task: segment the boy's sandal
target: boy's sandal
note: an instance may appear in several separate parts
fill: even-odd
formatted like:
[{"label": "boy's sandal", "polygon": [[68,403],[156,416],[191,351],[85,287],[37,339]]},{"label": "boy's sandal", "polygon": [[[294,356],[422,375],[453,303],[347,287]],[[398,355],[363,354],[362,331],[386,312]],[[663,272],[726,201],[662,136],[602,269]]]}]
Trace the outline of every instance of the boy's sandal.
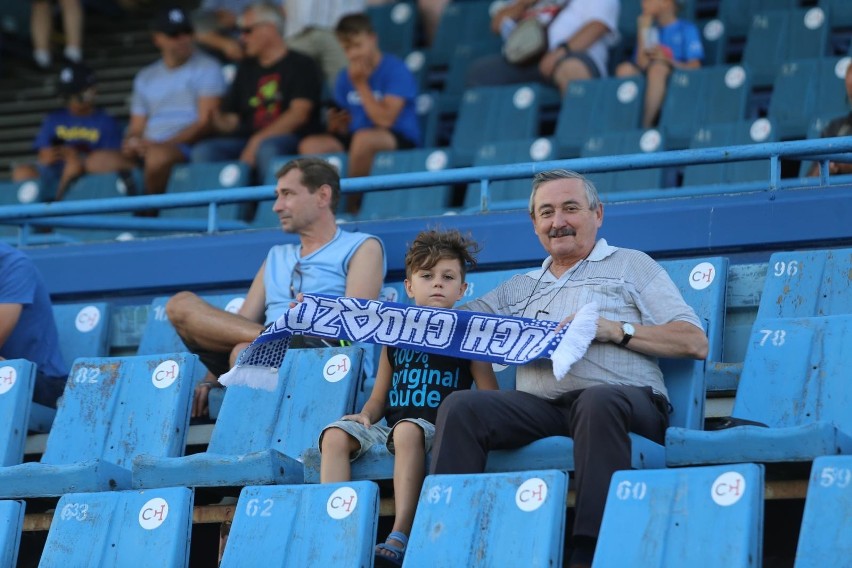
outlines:
[{"label": "boy's sandal", "polygon": [[[401,566],[403,561],[408,542],[408,536],[398,531],[394,531],[389,534],[385,543],[381,543],[376,546],[375,556],[377,560],[381,559],[394,565]],[[394,546],[386,542],[392,539],[402,543],[402,547]],[[390,554],[384,554],[378,551],[382,550]]]}]

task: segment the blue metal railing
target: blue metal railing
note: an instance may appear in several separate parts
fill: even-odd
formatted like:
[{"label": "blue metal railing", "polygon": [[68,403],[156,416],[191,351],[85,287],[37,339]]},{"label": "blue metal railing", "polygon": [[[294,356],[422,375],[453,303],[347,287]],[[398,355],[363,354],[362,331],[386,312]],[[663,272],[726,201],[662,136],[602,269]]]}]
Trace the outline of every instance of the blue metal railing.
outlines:
[{"label": "blue metal railing", "polygon": [[[582,158],[456,169],[342,179],[341,188],[344,193],[376,191],[437,185],[481,182],[480,211],[490,210],[489,182],[493,181],[530,178],[539,172],[557,168],[571,169],[583,173],[592,173],[702,164],[723,163],[767,159],[771,162],[768,184],[738,184],[734,186],[714,186],[667,188],[662,191],[627,191],[606,195],[608,202],[666,197],[673,198],[729,193],[733,191],[774,191],[785,187],[829,184],[827,161],[852,161],[852,137],[835,138],[673,151],[654,153]],[[218,220],[218,205],[273,199],[273,186],[240,187],[176,194],[139,196],[43,204],[15,205],[0,207],[0,223],[21,225],[21,243],[26,243],[30,226],[80,227],[129,230],[212,231],[246,228],[246,223]],[[208,220],[104,217],[98,214],[184,207],[206,205],[209,209]],[[820,181],[785,180],[781,183],[779,162],[781,158],[814,160],[822,163]]]}]

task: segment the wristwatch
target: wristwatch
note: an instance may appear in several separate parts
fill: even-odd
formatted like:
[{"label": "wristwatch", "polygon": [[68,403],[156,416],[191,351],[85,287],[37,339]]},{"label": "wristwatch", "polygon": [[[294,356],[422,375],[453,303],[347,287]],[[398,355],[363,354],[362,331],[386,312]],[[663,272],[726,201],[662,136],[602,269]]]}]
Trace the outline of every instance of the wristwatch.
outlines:
[{"label": "wristwatch", "polygon": [[633,325],[627,322],[622,322],[621,328],[624,335],[619,345],[625,347],[632,338],[635,333],[635,329]]}]

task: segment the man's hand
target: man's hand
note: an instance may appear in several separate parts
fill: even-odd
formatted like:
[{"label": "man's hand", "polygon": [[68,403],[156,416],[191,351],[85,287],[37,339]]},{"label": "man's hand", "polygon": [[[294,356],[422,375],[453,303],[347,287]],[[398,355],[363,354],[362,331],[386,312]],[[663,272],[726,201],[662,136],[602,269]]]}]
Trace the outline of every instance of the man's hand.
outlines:
[{"label": "man's hand", "polygon": [[248,141],[241,154],[239,159],[251,167],[256,166],[256,158],[258,149],[262,141],[256,135],[251,137]]},{"label": "man's hand", "polygon": [[539,62],[539,72],[544,78],[549,79],[553,74],[559,61],[568,54],[568,49],[563,45],[561,45],[546,53]]},{"label": "man's hand", "polygon": [[208,374],[203,381],[199,382],[195,387],[194,396],[191,413],[191,418],[203,417],[209,415],[209,393],[212,388],[222,388],[218,382],[212,375]]},{"label": "man's hand", "polygon": [[339,135],[345,135],[349,132],[349,128],[351,121],[351,115],[345,110],[332,108],[328,110],[327,119],[327,129],[329,133]]}]

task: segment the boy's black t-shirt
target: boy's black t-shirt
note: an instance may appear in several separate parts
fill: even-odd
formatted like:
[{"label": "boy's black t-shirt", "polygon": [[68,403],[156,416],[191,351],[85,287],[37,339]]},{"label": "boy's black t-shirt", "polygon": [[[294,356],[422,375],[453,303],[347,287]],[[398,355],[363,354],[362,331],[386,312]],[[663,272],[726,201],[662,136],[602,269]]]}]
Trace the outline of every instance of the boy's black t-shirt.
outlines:
[{"label": "boy's black t-shirt", "polygon": [[228,113],[235,113],[239,115],[239,126],[234,135],[248,137],[270,124],[288,109],[293,99],[307,99],[314,103],[309,121],[293,134],[303,135],[320,131],[320,108],[322,88],[322,80],[319,69],[311,58],[293,50],[288,50],[285,56],[269,66],[263,68],[256,59],[246,59],[239,65],[233,82],[222,103],[222,111]]},{"label": "boy's black t-shirt", "polygon": [[471,361],[469,360],[392,347],[387,347],[387,354],[392,370],[392,382],[385,408],[385,418],[390,428],[402,418],[422,418],[434,424],[437,416],[438,406],[449,394],[457,390],[469,389],[474,382],[470,371]]}]

